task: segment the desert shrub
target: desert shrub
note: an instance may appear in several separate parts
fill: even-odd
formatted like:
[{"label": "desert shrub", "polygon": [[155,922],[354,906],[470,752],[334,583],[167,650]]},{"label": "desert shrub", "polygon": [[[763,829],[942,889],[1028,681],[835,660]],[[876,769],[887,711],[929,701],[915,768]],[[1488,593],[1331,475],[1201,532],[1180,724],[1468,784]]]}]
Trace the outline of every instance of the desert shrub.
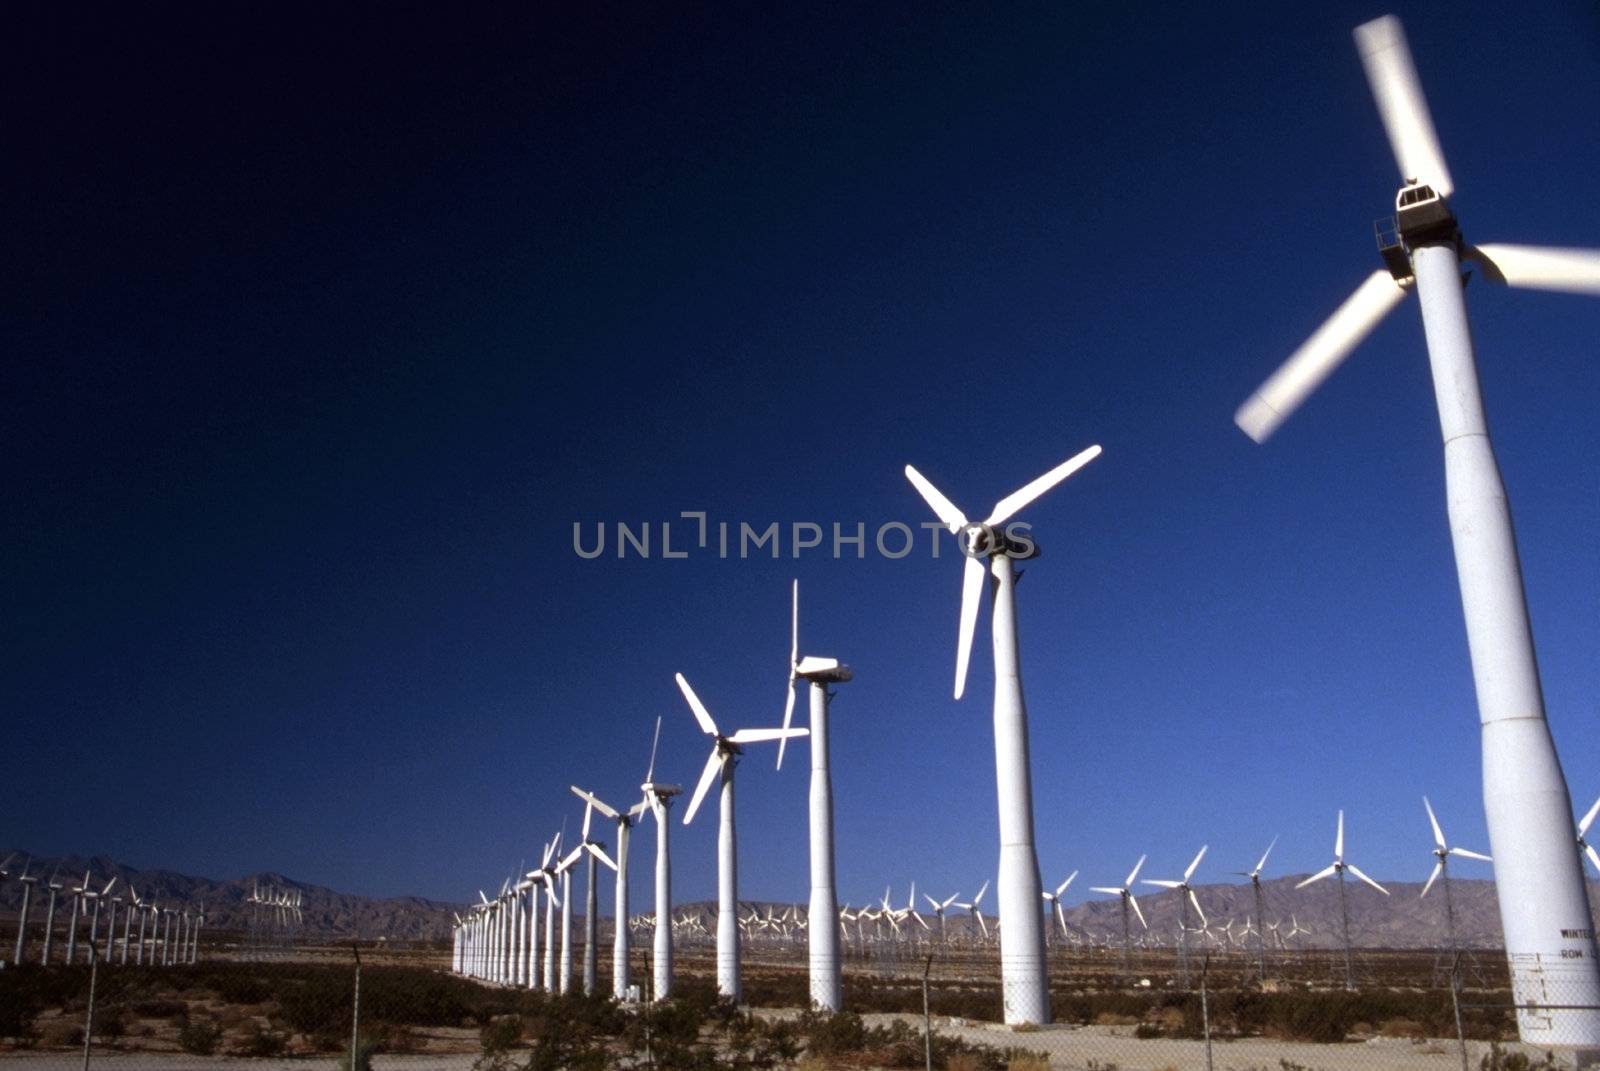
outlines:
[{"label": "desert shrub", "polygon": [[273,994],[272,987],[264,980],[253,975],[222,974],[211,981],[213,989],[222,1001],[232,1004],[261,1004],[271,999]]},{"label": "desert shrub", "polygon": [[288,1041],[287,1036],[281,1032],[262,1027],[257,1024],[251,1024],[235,1054],[248,1057],[267,1058],[279,1056],[286,1050]]},{"label": "desert shrub", "polygon": [[178,1036],[179,1047],[185,1052],[195,1055],[210,1055],[214,1054],[222,1037],[222,1031],[212,1020],[201,1018],[187,1020],[180,1028]]},{"label": "desert shrub", "polygon": [[868,1034],[861,1016],[852,1012],[844,1011],[833,1013],[807,1011],[802,1014],[798,1021],[798,1027],[808,1053],[820,1056],[859,1051],[865,1046]]},{"label": "desert shrub", "polygon": [[96,1009],[94,1031],[97,1036],[113,1040],[121,1038],[127,1031],[127,1023],[125,1011],[121,1005],[111,1005]]},{"label": "desert shrub", "polygon": [[132,1006],[133,1011],[138,1017],[156,1019],[171,1019],[186,1015],[188,1006],[185,1002],[168,999],[148,999],[135,1002]]},{"label": "desert shrub", "polygon": [[9,984],[10,978],[0,981],[0,1037],[23,1040],[35,1038],[34,1022],[40,1006],[36,998],[19,985]]},{"label": "desert shrub", "polygon": [[319,973],[299,979],[287,979],[277,993],[277,1001],[285,1019],[296,1031],[313,1035],[326,1032],[338,1033],[341,1027],[350,1022],[353,1009],[353,995],[350,975],[346,972],[342,978],[329,973]]},{"label": "desert shrub", "polygon": [[520,1017],[513,1015],[495,1017],[480,1029],[480,1043],[485,1053],[498,1053],[508,1051],[521,1041],[523,1034],[523,1023]]}]

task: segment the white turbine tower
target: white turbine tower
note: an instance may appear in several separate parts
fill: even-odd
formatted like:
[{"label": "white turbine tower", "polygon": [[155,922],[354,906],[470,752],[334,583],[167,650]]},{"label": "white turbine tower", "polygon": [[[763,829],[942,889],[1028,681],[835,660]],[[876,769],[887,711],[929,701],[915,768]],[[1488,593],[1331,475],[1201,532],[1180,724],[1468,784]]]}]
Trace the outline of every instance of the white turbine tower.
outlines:
[{"label": "white turbine tower", "polygon": [[1181,880],[1159,879],[1145,879],[1143,883],[1179,891],[1180,920],[1179,951],[1180,970],[1185,988],[1189,985],[1188,938],[1190,931],[1188,923],[1188,910],[1191,904],[1199,918],[1201,927],[1205,929],[1209,924],[1190,881],[1195,871],[1208,849],[1204,844],[1184,872]]},{"label": "white turbine tower", "polygon": [[[828,685],[852,680],[851,670],[835,659],[812,656],[800,657],[798,643],[798,579],[792,584],[791,649],[783,728],[790,729],[797,680],[804,680],[808,683],[811,768],[809,791],[810,874],[809,918],[833,918],[838,914],[833,843],[833,817],[828,720],[828,711],[832,693]],[[838,926],[823,925],[808,928],[810,997],[812,1004],[831,1013],[843,1008]],[[777,768],[781,768],[787,737],[779,741]]]},{"label": "white turbine tower", "polygon": [[1386,889],[1354,865],[1346,862],[1344,858],[1344,822],[1342,808],[1338,813],[1334,860],[1329,866],[1298,883],[1294,888],[1299,889],[1330,876],[1338,877],[1339,902],[1341,914],[1346,982],[1347,989],[1354,989],[1354,984],[1345,884],[1345,871],[1349,872],[1384,895],[1389,895]]},{"label": "white turbine tower", "polygon": [[673,947],[669,809],[673,798],[682,793],[682,787],[675,784],[659,783],[654,780],[654,766],[662,719],[658,716],[647,775],[641,787],[647,805],[656,823],[655,920],[653,939],[652,1000],[663,1000],[671,995],[673,976]]},{"label": "white turbine tower", "polygon": [[1132,946],[1129,913],[1130,907],[1137,916],[1143,928],[1148,930],[1148,924],[1143,915],[1132,892],[1138,874],[1146,860],[1146,856],[1142,854],[1122,885],[1117,887],[1091,887],[1091,891],[1118,896],[1121,903],[1121,915],[1123,939],[1123,971],[1130,971],[1132,966]]},{"label": "white turbine tower", "polygon": [[1488,862],[1494,861],[1490,856],[1462,848],[1448,846],[1440,825],[1428,799],[1424,795],[1423,800],[1436,845],[1432,852],[1437,860],[1419,896],[1425,897],[1437,879],[1441,879],[1446,911],[1448,946],[1452,955],[1458,951],[1455,921],[1448,868],[1448,858],[1453,855]]},{"label": "white turbine tower", "polygon": [[616,1000],[625,1000],[631,980],[629,962],[629,918],[628,857],[632,825],[649,807],[648,801],[644,800],[625,811],[619,811],[592,794],[573,784],[570,790],[591,807],[615,822],[617,831],[614,888],[613,995]]},{"label": "white turbine tower", "polygon": [[686,825],[692,820],[712,783],[720,775],[720,820],[718,846],[718,876],[719,904],[717,946],[718,995],[738,1001],[741,994],[741,979],[737,895],[737,859],[734,802],[734,770],[743,744],[781,740],[808,735],[807,729],[743,729],[726,736],[722,733],[683,675],[679,672],[674,678],[690,709],[703,731],[712,738],[712,749],[683,819]]},{"label": "white turbine tower", "polygon": [[1019,539],[1001,529],[1013,516],[1101,453],[1096,444],[997,502],[985,521],[972,522],[916,469],[908,464],[904,473],[949,532],[963,535],[964,566],[954,689],[955,699],[963,695],[973,638],[986,572],[993,580],[992,629],[995,682],[993,714],[1000,842],[998,881],[1002,978],[1006,1024],[1049,1023],[1050,1006],[1040,904],[1042,888],[1035,848],[1027,719],[1021,682],[1014,598],[1015,558],[1029,558],[1037,551],[1032,542]]},{"label": "white turbine tower", "polygon": [[[619,883],[623,876],[618,864],[605,853],[603,843],[591,839],[590,831],[595,802],[592,798],[587,798],[581,841],[578,849],[587,855],[586,887],[585,938],[583,970],[583,991],[585,995],[593,995],[597,988],[598,978],[597,962],[598,954],[598,917],[596,863],[603,864],[615,873]],[[574,793],[583,799],[587,795],[572,785]],[[617,929],[626,929],[619,921]],[[625,914],[618,918],[625,919]]]},{"label": "white turbine tower", "polygon": [[[1486,818],[1496,869],[1497,894],[1523,1043],[1600,1048],[1600,956],[1590,918],[1581,865],[1569,849],[1571,800],[1546,717],[1508,500],[1489,438],[1464,301],[1461,260],[1476,260],[1485,279],[1519,287],[1600,295],[1600,252],[1465,242],[1448,202],[1453,188],[1400,21],[1388,15],[1356,27],[1356,42],[1404,183],[1396,199],[1398,233],[1382,247],[1386,263],[1238,410],[1235,420],[1256,441],[1265,440],[1412,288],[1418,293],[1444,444],[1448,512],[1480,717]],[[1564,1008],[1528,1010],[1552,989],[1562,991]]]},{"label": "white turbine tower", "polygon": [[25,964],[27,927],[32,890],[39,880],[39,875],[29,875],[30,858],[25,863],[23,871],[17,880],[23,885],[23,889],[18,922],[18,926],[12,963],[18,965]]}]

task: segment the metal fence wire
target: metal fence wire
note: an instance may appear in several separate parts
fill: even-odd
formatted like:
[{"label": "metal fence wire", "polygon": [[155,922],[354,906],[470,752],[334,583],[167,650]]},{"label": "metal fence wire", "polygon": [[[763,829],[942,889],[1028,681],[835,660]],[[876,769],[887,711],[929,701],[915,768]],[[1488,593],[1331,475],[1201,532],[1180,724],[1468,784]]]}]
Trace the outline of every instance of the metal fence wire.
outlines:
[{"label": "metal fence wire", "polygon": [[1600,1011],[1569,964],[1506,960],[1502,953],[1356,952],[1349,987],[1342,950],[1314,949],[1275,954],[1157,950],[1051,949],[1048,989],[1049,1023],[1005,1023],[1006,1010],[1037,1005],[1038,993],[1008,993],[996,948],[929,941],[917,946],[845,950],[842,1015],[803,1012],[809,992],[804,945],[748,949],[739,1003],[717,999],[714,946],[687,942],[676,951],[672,997],[654,1002],[649,948],[635,948],[629,966],[640,1000],[613,1002],[609,959],[600,956],[593,997],[583,995],[584,972],[573,971],[567,994],[546,993],[541,981],[497,985],[454,972],[448,946],[389,947],[386,941],[270,948],[220,941],[191,963],[124,963],[91,944],[87,962],[12,965],[0,971],[0,1066],[67,1067],[425,1069],[690,1068],[918,1068],[943,1071],[1343,1071],[1386,1068],[1444,1071],[1527,1071],[1544,1066],[1600,1066]]}]

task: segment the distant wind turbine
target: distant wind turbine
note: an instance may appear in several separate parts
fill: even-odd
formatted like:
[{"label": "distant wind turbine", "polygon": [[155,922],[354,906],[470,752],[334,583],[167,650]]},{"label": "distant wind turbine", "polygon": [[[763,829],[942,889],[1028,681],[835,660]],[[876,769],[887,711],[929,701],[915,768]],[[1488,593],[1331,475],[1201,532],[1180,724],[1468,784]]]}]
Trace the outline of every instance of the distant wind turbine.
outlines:
[{"label": "distant wind turbine", "polygon": [[1123,942],[1123,968],[1125,972],[1132,970],[1132,943],[1129,916],[1130,908],[1137,916],[1143,928],[1148,930],[1148,925],[1132,891],[1140,870],[1146,861],[1147,856],[1142,854],[1122,885],[1117,887],[1091,887],[1091,891],[1118,896],[1120,901]]},{"label": "distant wind turbine", "polygon": [[1298,883],[1295,888],[1299,889],[1330,876],[1336,876],[1338,881],[1347,989],[1354,989],[1354,984],[1348,912],[1345,887],[1345,871],[1349,872],[1384,895],[1389,895],[1386,889],[1368,876],[1353,864],[1347,863],[1344,858],[1344,822],[1342,808],[1338,813],[1334,860],[1329,866]]}]

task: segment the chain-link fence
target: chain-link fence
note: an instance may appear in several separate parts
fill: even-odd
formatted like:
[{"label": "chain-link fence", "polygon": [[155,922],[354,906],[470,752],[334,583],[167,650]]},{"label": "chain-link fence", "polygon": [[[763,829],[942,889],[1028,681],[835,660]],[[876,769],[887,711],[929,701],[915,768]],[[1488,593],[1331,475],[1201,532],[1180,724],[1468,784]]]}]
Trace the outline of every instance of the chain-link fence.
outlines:
[{"label": "chain-link fence", "polygon": [[[585,997],[582,943],[557,956],[557,980],[567,976],[572,995],[552,998],[534,983],[488,983],[453,971],[447,944],[299,943],[268,948],[252,934],[207,933],[196,963],[122,960],[91,944],[91,960],[0,969],[0,1064],[46,1068],[109,1064],[127,1068],[332,1067],[355,1068],[627,1068],[897,1067],[970,1071],[1073,1069],[1092,1071],[1329,1071],[1389,1068],[1447,1071],[1525,1071],[1551,1061],[1568,1066],[1587,1058],[1584,1044],[1600,1037],[1600,1011],[1569,964],[1506,960],[1499,952],[1362,951],[1253,949],[1205,950],[1052,947],[1048,959],[1049,1024],[1005,1025],[1006,1009],[1036,1005],[1038,993],[1007,993],[996,945],[939,943],[842,949],[844,1015],[802,1013],[810,992],[804,941],[756,941],[745,950],[741,1005],[716,999],[714,943],[688,940],[677,948],[672,999],[652,1003],[649,948],[634,947],[628,968],[644,999],[633,1003]],[[612,993],[610,955],[600,954],[592,983],[597,994]]]}]

